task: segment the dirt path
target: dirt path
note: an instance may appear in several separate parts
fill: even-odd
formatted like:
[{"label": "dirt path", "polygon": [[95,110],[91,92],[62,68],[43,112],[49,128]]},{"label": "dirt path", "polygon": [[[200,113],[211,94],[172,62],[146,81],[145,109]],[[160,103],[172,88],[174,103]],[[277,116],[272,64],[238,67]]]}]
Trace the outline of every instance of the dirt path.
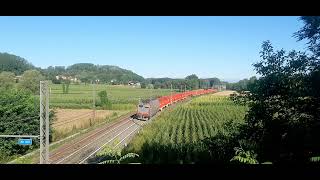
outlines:
[{"label": "dirt path", "polygon": [[231,91],[227,90],[229,91],[223,91],[215,93],[212,95],[219,96],[229,96],[237,91]]}]

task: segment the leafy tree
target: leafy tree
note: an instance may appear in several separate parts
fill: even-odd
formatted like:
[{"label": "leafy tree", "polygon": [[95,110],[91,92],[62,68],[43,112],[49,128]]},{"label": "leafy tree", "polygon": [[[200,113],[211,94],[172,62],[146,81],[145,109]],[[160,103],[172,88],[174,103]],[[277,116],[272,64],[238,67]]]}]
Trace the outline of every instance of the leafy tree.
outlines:
[{"label": "leafy tree", "polygon": [[15,75],[19,75],[23,73],[25,71],[30,69],[34,69],[35,67],[25,59],[18,56],[6,53],[0,53],[0,72],[5,71],[13,72]]},{"label": "leafy tree", "polygon": [[111,109],[112,105],[110,100],[109,100],[107,96],[107,92],[104,90],[105,91],[100,91],[98,94],[98,95],[100,99],[101,106],[108,109]]},{"label": "leafy tree", "polygon": [[190,75],[185,78],[186,80],[199,79],[197,75],[193,74],[191,75]]},{"label": "leafy tree", "polygon": [[14,73],[10,72],[6,72],[4,71],[0,73],[0,88],[2,88],[6,90],[13,88],[13,87],[15,83],[15,78],[14,80],[15,76]]},{"label": "leafy tree", "polygon": [[209,87],[213,87],[211,86],[216,85],[222,84],[221,83],[220,79],[216,78],[210,78],[208,79],[210,84]]},{"label": "leafy tree", "polygon": [[311,82],[310,90],[314,97],[319,99],[320,95],[320,16],[302,16],[300,19],[304,22],[304,26],[299,31],[294,34],[294,36],[298,38],[299,42],[301,40],[307,40],[309,45],[308,47],[309,49],[312,53],[310,60],[310,65],[308,70],[310,71],[309,78],[310,84]]},{"label": "leafy tree", "polygon": [[141,83],[141,88],[144,89],[146,88],[146,83],[144,82]]},{"label": "leafy tree", "polygon": [[308,46],[309,50],[313,53],[314,56],[319,58],[320,54],[320,16],[303,16],[299,18],[304,22],[304,25],[298,32],[294,33],[294,35],[297,39],[298,37],[298,41],[305,39],[308,41]]},{"label": "leafy tree", "polygon": [[[309,73],[307,76],[307,82],[309,90],[309,95],[310,100],[309,104],[311,113],[314,119],[312,128],[313,130],[312,136],[316,139],[319,135],[318,130],[319,132],[319,125],[317,126],[314,125],[315,121],[320,119],[320,16],[302,16],[300,19],[304,22],[304,26],[300,30],[293,35],[297,37],[299,41],[304,40],[308,41],[309,49],[312,53],[310,59],[310,65],[308,69]],[[316,156],[311,158],[311,161],[315,161],[319,157],[320,153],[320,148],[315,149],[311,155]]]},{"label": "leafy tree", "polygon": [[188,88],[195,90],[193,89],[198,89],[199,87],[200,81],[199,83],[199,79],[195,74],[191,74],[193,75],[190,75],[185,78],[186,80],[187,88],[190,89]]},{"label": "leafy tree", "polygon": [[[0,90],[0,128],[0,134],[23,135],[27,134],[34,135],[39,134],[39,108],[40,110],[38,98],[34,97],[30,92],[16,89],[10,90],[12,91]],[[4,162],[8,161],[11,156],[16,155],[24,155],[27,151],[35,149],[39,147],[39,143],[36,139],[31,146],[22,146],[17,144],[17,138],[0,138],[0,162]],[[55,115],[53,111],[50,111],[49,118],[51,123]],[[52,130],[50,125],[50,134],[49,139],[51,143],[52,140],[52,136],[51,134]]]},{"label": "leafy tree", "polygon": [[39,71],[35,70],[28,70],[24,72],[21,79],[19,83],[19,87],[23,89],[31,91],[33,94],[37,94],[39,93],[40,85],[40,81],[44,80],[44,78]]},{"label": "leafy tree", "polygon": [[161,83],[157,81],[156,83],[155,81],[154,88],[154,89],[158,89],[161,88]]},{"label": "leafy tree", "polygon": [[[18,135],[27,134],[39,134],[39,107],[38,101],[29,94],[23,91],[11,90],[13,91],[6,91],[2,90],[0,94],[0,130],[0,134],[14,134]],[[11,138],[0,138],[0,161],[5,159],[7,157],[17,154],[22,154],[30,149],[34,149],[38,146],[38,142],[35,140],[32,146],[21,146],[17,144],[17,139]]]},{"label": "leafy tree", "polygon": [[239,81],[235,83],[227,83],[226,86],[227,89],[234,90],[239,92],[244,91],[248,91],[253,84],[254,84],[257,79],[255,76],[253,76],[248,80],[249,79],[244,79]]},{"label": "leafy tree", "polygon": [[317,140],[320,136],[320,127],[317,122],[319,118],[319,104],[316,99],[310,91],[311,84],[309,79],[312,59],[304,53],[300,52],[292,51],[286,54],[284,50],[275,51],[268,40],[262,44],[261,60],[254,64],[256,71],[262,76],[250,88],[250,93],[248,97],[250,109],[246,117],[246,125],[243,130],[243,135],[247,140],[255,142],[259,144],[258,153],[262,161],[270,161],[274,162],[293,161],[304,162],[309,160],[310,153],[314,153],[319,152],[319,144]]}]

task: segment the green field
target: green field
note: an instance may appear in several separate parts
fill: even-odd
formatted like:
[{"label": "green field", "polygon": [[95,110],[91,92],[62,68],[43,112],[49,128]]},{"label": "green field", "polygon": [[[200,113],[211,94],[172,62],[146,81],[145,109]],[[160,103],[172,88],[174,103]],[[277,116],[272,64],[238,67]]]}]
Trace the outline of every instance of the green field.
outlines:
[{"label": "green field", "polygon": [[134,152],[140,155],[140,161],[143,163],[193,163],[200,159],[205,159],[206,149],[203,148],[199,142],[207,137],[214,137],[219,131],[222,133],[227,134],[230,128],[226,128],[226,124],[231,127],[233,123],[242,123],[247,107],[238,105],[235,104],[226,97],[216,96],[213,94],[195,98],[195,99],[172,110],[165,111],[155,119],[153,123],[146,126],[131,142],[125,151]]},{"label": "green field", "polygon": [[[129,86],[122,86],[102,85],[100,84],[95,86],[96,94],[96,99],[97,105],[99,102],[98,92],[103,90],[107,90],[108,97],[112,103],[112,110],[130,110],[135,108],[140,98],[145,99],[143,98],[148,98],[158,96],[166,95],[170,94],[170,89],[146,89],[136,88]],[[69,87],[69,94],[63,94],[62,89],[62,84],[53,84],[49,87],[51,88],[50,99],[50,107],[71,108],[92,108],[93,100],[93,89],[92,85],[75,85],[71,84]]]}]

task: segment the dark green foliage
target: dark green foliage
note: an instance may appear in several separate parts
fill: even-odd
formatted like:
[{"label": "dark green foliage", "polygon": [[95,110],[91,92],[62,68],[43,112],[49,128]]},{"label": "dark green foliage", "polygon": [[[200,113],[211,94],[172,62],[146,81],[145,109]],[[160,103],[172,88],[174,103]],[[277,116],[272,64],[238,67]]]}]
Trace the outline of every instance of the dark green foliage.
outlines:
[{"label": "dark green foliage", "polygon": [[250,94],[250,92],[246,91],[239,91],[241,92],[231,94],[229,98],[235,103],[241,105],[245,105],[249,103],[249,99],[248,97]]},{"label": "dark green foliage", "polygon": [[312,153],[319,153],[319,145],[318,140],[320,136],[319,115],[319,98],[315,96],[310,89],[312,89],[312,72],[309,71],[312,64],[312,59],[305,54],[300,52],[292,51],[286,54],[284,50],[274,51],[269,41],[262,43],[261,60],[254,65],[255,69],[261,76],[249,90],[250,94],[248,97],[250,109],[246,117],[247,126],[243,127],[243,132],[242,136],[246,139],[257,143],[259,148],[254,150],[258,151],[260,161],[285,162],[283,161],[298,162],[307,162]]},{"label": "dark green foliage", "polygon": [[235,149],[234,147],[235,153],[235,155],[230,161],[242,164],[258,164],[258,161],[256,160],[257,154],[256,154],[252,151],[249,150],[249,151],[244,150],[242,147],[236,147]]},{"label": "dark green foliage", "polygon": [[210,161],[217,163],[228,163],[233,156],[234,154],[233,148],[237,146],[238,146],[238,142],[236,138],[232,135],[228,134],[223,134],[222,132],[218,132],[216,136],[210,138],[206,138],[203,142],[207,148],[210,154]]},{"label": "dark green foliage", "polygon": [[239,82],[233,83],[228,83],[226,84],[226,88],[230,90],[234,90],[239,92],[244,91],[248,91],[249,88],[250,90],[250,86],[253,86],[254,82],[258,79],[254,76],[249,79],[250,80],[246,79],[240,80]]},{"label": "dark green foliage", "polygon": [[141,88],[145,89],[146,87],[146,83],[142,82],[141,84]]},{"label": "dark green foliage", "polygon": [[275,51],[269,41],[264,42],[262,46],[261,56],[261,60],[254,64],[255,69],[261,77],[259,79],[253,78],[249,80],[245,79],[236,83],[229,83],[226,88],[236,90],[241,93],[230,97],[236,103],[249,105],[250,109],[246,117],[246,123],[240,126],[239,133],[231,138],[221,137],[217,136],[209,141],[211,146],[210,150],[223,150],[230,158],[231,147],[223,145],[231,143],[225,139],[232,140],[236,140],[241,144],[237,145],[236,141],[231,141],[238,147],[235,156],[230,160],[242,163],[253,163],[271,161],[274,163],[293,162],[319,162],[320,147],[319,143],[320,133],[320,100],[319,96],[320,92],[319,47],[320,17],[302,17],[301,19],[305,22],[305,26],[298,32],[295,35],[299,40],[308,39],[309,49],[312,53],[310,56],[304,53],[293,51],[287,53],[283,50]]},{"label": "dark green foliage", "polygon": [[300,30],[293,35],[298,38],[299,41],[304,39],[308,40],[308,46],[309,50],[317,57],[319,57],[320,55],[320,16],[303,16],[299,19],[302,20],[304,23],[304,27],[300,28],[302,29]]},{"label": "dark green foliage", "polygon": [[[32,98],[32,96],[28,93],[21,91],[11,90],[13,91],[2,91],[0,94],[0,130],[0,134],[11,134],[18,135],[29,134],[34,135],[39,134],[39,103],[35,103],[36,99]],[[0,149],[1,159],[5,157],[10,156],[16,154],[22,154],[31,149],[38,147],[38,142],[35,138],[32,146],[21,146],[17,144],[17,138],[0,138]]]},{"label": "dark green foliage", "polygon": [[172,84],[172,88],[180,91],[196,89],[202,88],[202,89],[206,88],[210,88],[214,85],[220,85],[222,82],[217,78],[215,78],[199,79],[195,74],[188,76],[184,79],[180,79],[162,78],[150,78],[146,79],[146,83],[151,84],[154,86],[154,89],[160,89],[158,88],[166,89],[170,89]]},{"label": "dark green foliage", "polygon": [[[0,91],[0,134],[11,135],[39,135],[39,108],[39,99],[31,95],[30,92],[12,89],[11,91]],[[39,147],[39,139],[33,139],[33,146],[22,146],[17,144],[18,138],[0,138],[0,162],[5,160],[9,157],[15,155],[24,155],[27,151],[35,149]],[[52,110],[49,115],[50,121],[54,118],[54,113]],[[52,136],[50,134],[50,141],[52,140]],[[52,132],[51,128],[49,132]]]},{"label": "dark green foliage", "polygon": [[35,67],[26,60],[22,58],[21,57],[6,53],[0,53],[0,72],[5,71],[12,72],[16,75],[20,75],[25,71],[30,69],[34,69]]},{"label": "dark green foliage", "polygon": [[109,100],[107,96],[107,93],[104,89],[104,91],[100,91],[98,94],[98,95],[100,99],[100,103],[102,104],[100,104],[103,108],[107,109],[111,109],[112,108],[112,104],[110,100]]}]

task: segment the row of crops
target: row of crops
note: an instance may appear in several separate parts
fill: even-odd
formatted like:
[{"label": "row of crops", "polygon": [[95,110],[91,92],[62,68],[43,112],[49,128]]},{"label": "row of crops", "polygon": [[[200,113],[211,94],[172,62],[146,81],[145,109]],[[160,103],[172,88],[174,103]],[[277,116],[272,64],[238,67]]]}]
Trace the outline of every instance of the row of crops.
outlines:
[{"label": "row of crops", "polygon": [[129,152],[134,152],[140,155],[140,160],[144,163],[189,163],[204,162],[209,159],[210,154],[202,140],[212,137],[215,137],[218,133],[227,134],[233,129],[235,129],[229,126],[235,126],[242,123],[248,107],[235,104],[227,97],[216,96],[212,94],[209,95],[198,97],[189,102],[178,107],[172,110],[165,111],[150,124],[143,129],[133,140],[125,150]]}]

